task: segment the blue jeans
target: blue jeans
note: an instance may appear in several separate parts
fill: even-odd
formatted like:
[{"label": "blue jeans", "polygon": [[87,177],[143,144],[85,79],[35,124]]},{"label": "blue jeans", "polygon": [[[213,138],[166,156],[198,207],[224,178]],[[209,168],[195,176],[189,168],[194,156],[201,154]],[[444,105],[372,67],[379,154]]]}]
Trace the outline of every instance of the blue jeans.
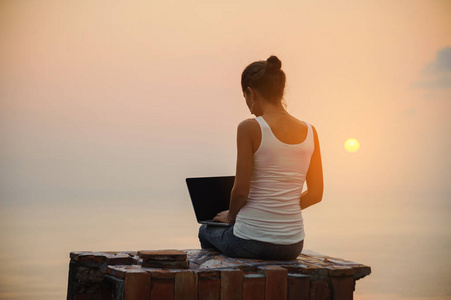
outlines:
[{"label": "blue jeans", "polygon": [[233,234],[233,226],[226,227],[218,226],[211,226],[203,224],[199,229],[199,236],[198,234],[202,249],[214,249],[219,251],[230,257],[239,258],[265,259],[268,260],[291,260],[296,258],[301,253],[303,246],[303,240],[297,243],[289,245],[281,245],[258,241],[239,238]]}]

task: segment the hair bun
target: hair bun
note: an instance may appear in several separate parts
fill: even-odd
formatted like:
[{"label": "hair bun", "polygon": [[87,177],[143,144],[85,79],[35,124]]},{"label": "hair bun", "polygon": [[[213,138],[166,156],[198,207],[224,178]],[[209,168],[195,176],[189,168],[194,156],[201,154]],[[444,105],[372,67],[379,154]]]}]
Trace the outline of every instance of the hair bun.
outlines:
[{"label": "hair bun", "polygon": [[270,56],[267,60],[267,70],[273,71],[277,71],[281,69],[281,65],[282,65],[281,61],[275,56]]}]

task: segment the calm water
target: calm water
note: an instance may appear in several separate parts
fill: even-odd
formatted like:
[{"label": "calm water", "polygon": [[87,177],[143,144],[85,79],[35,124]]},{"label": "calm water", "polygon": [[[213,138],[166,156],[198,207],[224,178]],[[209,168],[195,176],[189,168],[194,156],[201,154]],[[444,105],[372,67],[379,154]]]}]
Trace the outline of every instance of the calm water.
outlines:
[{"label": "calm water", "polygon": [[[1,237],[0,250],[0,299],[64,299],[66,294],[69,253],[76,250],[131,250],[177,248],[181,249],[198,248],[197,233],[198,226],[194,220],[194,216],[186,191],[179,189],[166,199],[162,198],[154,201],[143,199],[105,200],[64,199],[58,202],[40,204],[22,203],[3,205],[0,214]],[[304,211],[306,234],[305,248],[329,255],[352,260],[372,266],[372,275],[357,282],[354,299],[450,299],[451,259],[450,255],[451,241],[448,217],[451,212],[451,207],[444,196],[414,199],[400,195],[384,196],[353,195],[343,198],[326,195],[323,202]]]}]

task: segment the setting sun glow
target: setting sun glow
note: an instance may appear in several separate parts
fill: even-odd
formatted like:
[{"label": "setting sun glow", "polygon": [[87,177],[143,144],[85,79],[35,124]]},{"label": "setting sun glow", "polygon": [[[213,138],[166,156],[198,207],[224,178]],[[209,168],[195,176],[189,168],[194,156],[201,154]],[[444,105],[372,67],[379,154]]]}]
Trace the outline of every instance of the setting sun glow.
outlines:
[{"label": "setting sun glow", "polygon": [[346,140],[344,144],[345,150],[351,153],[358,151],[360,147],[359,141],[353,138],[350,138]]}]

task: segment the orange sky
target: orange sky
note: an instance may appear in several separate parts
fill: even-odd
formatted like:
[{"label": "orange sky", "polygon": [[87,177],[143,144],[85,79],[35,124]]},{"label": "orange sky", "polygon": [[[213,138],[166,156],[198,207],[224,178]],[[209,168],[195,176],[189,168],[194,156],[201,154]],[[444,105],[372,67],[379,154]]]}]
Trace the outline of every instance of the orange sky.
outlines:
[{"label": "orange sky", "polygon": [[[275,7],[271,2],[221,3],[185,2],[181,4],[168,1],[107,4],[100,0],[90,4],[73,1],[62,4],[56,1],[2,2],[1,76],[3,135],[8,141],[3,158],[10,162],[27,160],[30,164],[27,172],[31,184],[49,184],[34,179],[40,167],[38,160],[50,164],[49,178],[82,186],[103,178],[93,170],[86,172],[98,177],[90,178],[76,170],[67,178],[61,178],[50,159],[55,156],[75,168],[87,160],[96,160],[109,170],[121,170],[126,178],[132,177],[140,182],[154,162],[181,160],[169,173],[178,172],[183,155],[191,155],[189,164],[199,165],[196,152],[209,151],[209,159],[196,175],[234,172],[234,129],[240,120],[249,117],[239,87],[240,72],[249,62],[275,54],[280,57],[288,77],[286,96],[289,111],[315,125],[320,133],[327,184],[340,189],[352,176],[365,191],[389,184],[398,187],[413,181],[418,185],[425,178],[413,178],[409,168],[421,169],[428,183],[443,189],[442,178],[449,174],[450,162],[446,155],[449,151],[449,89],[431,89],[415,87],[423,79],[422,70],[434,61],[439,50],[450,46],[451,6],[447,1],[417,1],[331,2],[313,3],[300,1],[282,2]],[[353,136],[361,141],[361,150],[353,156],[343,151],[343,141]],[[135,174],[127,174],[124,166],[138,164]],[[16,185],[20,178],[10,173],[7,179]],[[363,173],[369,176],[356,178],[350,172]],[[335,179],[338,172],[345,182]],[[219,157],[223,165],[214,166]],[[385,170],[396,168],[389,176]]]},{"label": "orange sky", "polygon": [[[200,1],[1,1],[0,6],[0,181],[0,204],[3,210],[20,205],[84,201],[88,199],[105,199],[140,204],[152,198],[156,205],[178,205],[181,197],[186,197],[185,177],[233,174],[235,167],[235,136],[237,123],[250,116],[240,90],[240,75],[246,65],[274,54],[280,58],[287,76],[286,101],[290,113],[313,124],[318,130],[322,150],[325,181],[325,201],[349,198],[348,206],[366,196],[429,199],[431,194],[442,202],[450,197],[451,143],[449,132],[451,128],[451,2],[438,0],[390,1],[243,1],[212,2]],[[350,137],[360,140],[360,150],[355,153],[345,152],[343,142]],[[381,211],[389,217],[396,213],[388,206]],[[181,205],[190,210],[189,202]]]}]

